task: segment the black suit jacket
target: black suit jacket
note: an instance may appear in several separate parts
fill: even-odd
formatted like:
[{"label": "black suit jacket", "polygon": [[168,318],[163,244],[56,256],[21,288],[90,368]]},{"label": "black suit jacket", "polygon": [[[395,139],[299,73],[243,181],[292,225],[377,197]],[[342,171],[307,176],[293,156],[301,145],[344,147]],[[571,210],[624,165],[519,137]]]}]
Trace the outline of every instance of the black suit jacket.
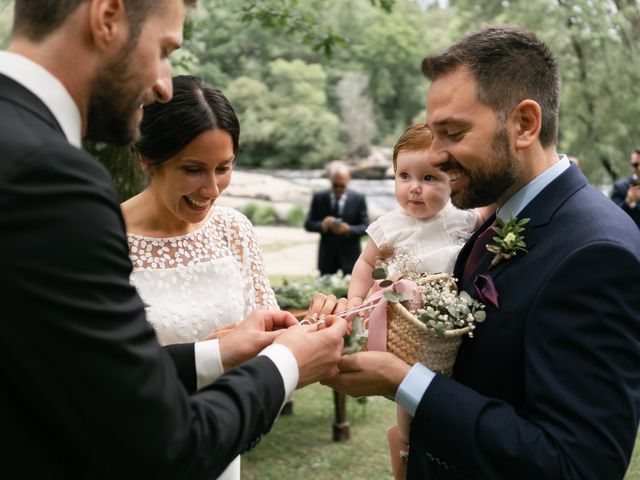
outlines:
[{"label": "black suit jacket", "polygon": [[[172,349],[176,362],[157,343],[154,332],[145,319],[143,304],[129,281],[131,266],[119,203],[109,175],[95,159],[68,144],[52,114],[35,96],[14,81],[0,75],[0,304],[0,326],[0,423],[5,440],[1,451],[3,477],[27,479],[130,479],[214,479],[234,457],[254,444],[272,426],[284,398],[284,386],[274,363],[262,356],[226,374],[209,387],[190,396],[184,386],[194,390],[193,346],[179,346]],[[183,385],[176,375],[176,364],[185,375]]]},{"label": "black suit jacket", "polygon": [[[420,401],[412,426],[410,443],[409,478],[452,479],[623,479],[634,444],[640,411],[640,297],[636,289],[640,282],[640,244],[637,228],[623,212],[589,184],[577,168],[572,166],[544,189],[518,216],[531,219],[524,232],[528,251],[490,268],[491,253],[486,255],[463,288],[472,294],[474,273],[491,274],[499,295],[499,309],[487,304],[487,321],[477,327],[473,338],[464,338],[455,365],[452,379],[437,374]],[[454,272],[459,279],[476,233],[461,251]]]},{"label": "black suit jacket", "polygon": [[627,191],[631,185],[633,179],[633,175],[615,182],[611,194],[611,199],[620,207],[635,221],[636,225],[640,228],[640,202],[636,203],[635,207],[631,208],[626,202]]},{"label": "black suit jacket", "polygon": [[335,273],[340,269],[345,274],[351,274],[353,267],[359,256],[361,251],[360,237],[364,235],[369,224],[368,212],[365,198],[362,194],[349,190],[340,216],[342,220],[348,224],[351,230],[345,235],[338,235],[322,229],[322,221],[328,216],[334,216],[331,200],[331,190],[314,193],[305,224],[305,230],[321,233],[318,257],[318,267],[321,274]]}]

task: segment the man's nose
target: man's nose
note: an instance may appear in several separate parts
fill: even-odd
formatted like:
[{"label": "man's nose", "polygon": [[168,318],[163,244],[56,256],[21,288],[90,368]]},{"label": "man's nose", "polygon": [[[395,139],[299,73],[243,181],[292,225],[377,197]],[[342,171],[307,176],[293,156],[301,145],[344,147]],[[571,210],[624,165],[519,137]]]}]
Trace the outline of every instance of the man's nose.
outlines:
[{"label": "man's nose", "polygon": [[163,67],[162,73],[155,83],[153,87],[153,91],[157,101],[161,103],[165,103],[171,100],[173,92],[173,89],[170,66],[166,65],[168,66]]}]

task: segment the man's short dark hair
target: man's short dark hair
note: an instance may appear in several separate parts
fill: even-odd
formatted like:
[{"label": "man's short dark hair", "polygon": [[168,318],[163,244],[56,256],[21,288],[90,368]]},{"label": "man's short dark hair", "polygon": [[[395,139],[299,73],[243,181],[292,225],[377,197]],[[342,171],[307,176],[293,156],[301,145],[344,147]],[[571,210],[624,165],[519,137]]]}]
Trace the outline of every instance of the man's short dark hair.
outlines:
[{"label": "man's short dark hair", "polygon": [[542,108],[542,122],[539,138],[543,147],[557,143],[557,124],[560,89],[560,77],[556,61],[549,47],[532,33],[519,28],[509,27],[491,27],[473,33],[461,39],[442,52],[426,57],[422,62],[422,72],[432,81],[460,67],[467,68],[477,82],[478,88],[478,100],[493,109],[503,121],[519,102],[526,99],[535,100]]},{"label": "man's short dark hair", "polygon": [[636,154],[640,154],[640,145],[636,146],[634,149],[634,153]]},{"label": "man's short dark hair", "polygon": [[[89,0],[16,0],[13,27],[13,35],[23,36],[32,41],[39,41],[60,27],[71,14],[82,4]],[[161,8],[166,0],[124,0],[129,21],[131,26],[130,41],[136,41],[143,23],[151,11]],[[198,0],[183,0],[187,6],[193,6]]]}]

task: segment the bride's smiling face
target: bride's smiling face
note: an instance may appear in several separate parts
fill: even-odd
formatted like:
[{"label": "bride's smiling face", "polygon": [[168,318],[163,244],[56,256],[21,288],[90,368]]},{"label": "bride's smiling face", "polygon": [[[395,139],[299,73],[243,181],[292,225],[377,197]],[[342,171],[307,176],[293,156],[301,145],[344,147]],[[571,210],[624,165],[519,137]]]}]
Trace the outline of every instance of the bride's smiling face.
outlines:
[{"label": "bride's smiling face", "polygon": [[214,202],[230,183],[235,158],[231,134],[223,130],[216,129],[203,132],[192,140],[187,146],[161,165],[149,168],[150,177],[149,192],[155,200],[160,214],[168,223],[189,224],[198,224],[205,220]]}]

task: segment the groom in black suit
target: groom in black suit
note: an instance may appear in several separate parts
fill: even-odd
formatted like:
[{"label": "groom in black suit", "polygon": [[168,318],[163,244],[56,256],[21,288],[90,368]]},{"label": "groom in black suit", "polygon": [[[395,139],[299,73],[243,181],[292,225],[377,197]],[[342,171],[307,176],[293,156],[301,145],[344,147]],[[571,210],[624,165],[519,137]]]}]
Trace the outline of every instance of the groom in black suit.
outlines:
[{"label": "groom in black suit", "polygon": [[[388,352],[363,352],[339,362],[340,374],[327,383],[350,394],[390,394],[412,417],[407,478],[452,479],[623,479],[634,445],[640,412],[640,295],[631,287],[640,284],[640,248],[635,223],[588,182],[581,172],[556,150],[560,80],[556,62],[548,47],[532,34],[517,28],[489,28],[469,35],[441,53],[423,59],[423,72],[432,81],[427,98],[427,123],[435,133],[429,160],[450,175],[453,203],[462,209],[497,203],[497,215],[507,220],[512,216],[531,219],[522,233],[527,250],[492,266],[493,255],[477,237],[495,221],[493,217],[471,237],[459,255],[454,272],[462,288],[486,304],[487,320],[476,327],[473,338],[465,338],[457,356],[452,378],[437,374],[420,364],[411,367]],[[496,306],[488,301],[491,283],[499,293]]]},{"label": "groom in black suit", "polygon": [[[125,145],[136,137],[143,105],[172,98],[169,54],[181,44],[185,9],[196,0],[17,0],[10,50],[0,53],[0,306],[3,315],[0,321],[0,423],[5,440],[0,454],[3,478],[38,479],[200,479],[215,478],[235,456],[253,446],[270,428],[292,389],[317,380],[336,364],[347,327],[340,318],[324,329],[297,326],[294,317],[283,312],[257,312],[221,340],[161,349],[145,319],[144,306],[129,280],[131,267],[118,199],[109,175],[98,162],[80,149],[81,136]],[[226,373],[214,381],[207,359],[216,348]],[[195,392],[196,383],[209,385]]]}]

